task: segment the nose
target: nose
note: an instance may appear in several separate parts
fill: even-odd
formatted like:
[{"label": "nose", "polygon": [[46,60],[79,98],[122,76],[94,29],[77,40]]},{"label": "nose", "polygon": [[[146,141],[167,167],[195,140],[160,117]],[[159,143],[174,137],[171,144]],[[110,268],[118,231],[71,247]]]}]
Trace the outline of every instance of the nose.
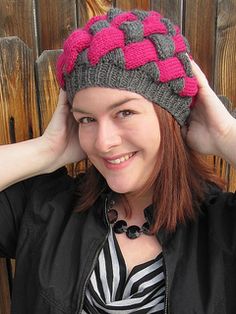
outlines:
[{"label": "nose", "polygon": [[121,134],[120,133],[120,129],[116,126],[114,122],[110,121],[104,121],[100,123],[99,123],[96,136],[95,145],[96,149],[100,152],[104,152],[102,153],[108,152],[113,148],[119,146],[122,142]]}]

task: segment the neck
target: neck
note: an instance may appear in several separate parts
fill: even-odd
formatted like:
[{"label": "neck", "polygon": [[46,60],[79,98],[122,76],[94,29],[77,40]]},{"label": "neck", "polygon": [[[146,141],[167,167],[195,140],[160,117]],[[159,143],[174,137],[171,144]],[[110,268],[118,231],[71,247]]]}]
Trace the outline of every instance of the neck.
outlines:
[{"label": "neck", "polygon": [[[149,192],[138,196],[138,195],[133,193],[125,194],[126,200],[124,200],[124,202],[120,199],[119,195],[114,195],[115,206],[114,206],[118,213],[119,213],[119,217],[125,217],[128,219],[143,220],[144,218],[144,212],[143,210],[152,203],[152,193]],[[125,209],[126,207],[127,209],[127,201],[128,203],[128,207],[130,207],[131,211],[131,215],[126,216]]]},{"label": "neck", "polygon": [[152,203],[153,195],[153,190],[150,190],[141,195],[133,194],[130,193],[125,195],[132,209],[132,212],[143,211],[143,209],[150,205]]}]

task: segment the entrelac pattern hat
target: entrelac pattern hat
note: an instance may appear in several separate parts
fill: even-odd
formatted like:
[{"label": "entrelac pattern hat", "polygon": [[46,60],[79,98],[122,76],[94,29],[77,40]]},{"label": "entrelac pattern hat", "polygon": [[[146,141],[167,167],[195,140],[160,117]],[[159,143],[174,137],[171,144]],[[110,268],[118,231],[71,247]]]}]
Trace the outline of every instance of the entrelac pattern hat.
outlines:
[{"label": "entrelac pattern hat", "polygon": [[108,11],[106,15],[92,17],[84,27],[74,31],[64,43],[64,49],[57,62],[57,76],[61,87],[67,91],[68,102],[72,103],[75,93],[84,88],[97,86],[121,89],[138,93],[147,99],[159,105],[172,114],[179,124],[183,125],[189,114],[192,101],[198,90],[196,79],[193,75],[189,59],[189,46],[186,40],[180,32],[179,28],[155,11],[146,11],[134,10],[129,12],[114,8]]}]

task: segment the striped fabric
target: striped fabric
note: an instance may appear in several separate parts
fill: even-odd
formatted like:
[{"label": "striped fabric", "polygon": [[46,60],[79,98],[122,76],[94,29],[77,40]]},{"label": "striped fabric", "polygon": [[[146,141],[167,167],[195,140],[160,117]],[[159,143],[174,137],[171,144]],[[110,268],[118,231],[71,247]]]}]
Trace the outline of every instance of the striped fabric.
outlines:
[{"label": "striped fabric", "polygon": [[132,313],[156,313],[160,314],[164,313],[165,285],[163,267],[163,258],[161,253],[154,259],[145,263],[135,266],[131,272],[129,273],[115,236],[111,230],[107,242],[99,256],[97,264],[92,274],[86,291],[83,314],[89,314],[106,313],[119,314],[123,313],[127,314]]}]

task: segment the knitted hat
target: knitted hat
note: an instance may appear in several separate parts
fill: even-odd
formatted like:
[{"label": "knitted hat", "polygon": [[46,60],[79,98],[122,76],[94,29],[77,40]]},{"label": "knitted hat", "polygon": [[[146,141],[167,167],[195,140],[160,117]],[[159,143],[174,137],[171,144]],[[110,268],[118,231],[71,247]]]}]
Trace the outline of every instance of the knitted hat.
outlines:
[{"label": "knitted hat", "polygon": [[60,86],[67,91],[68,102],[72,103],[75,93],[84,88],[97,86],[121,89],[137,93],[162,107],[172,114],[179,124],[183,125],[189,115],[191,102],[198,90],[196,80],[193,76],[189,59],[189,47],[186,39],[182,36],[178,27],[174,25],[167,19],[162,17],[158,12],[135,10],[128,12],[112,7],[105,15],[92,17],[84,27],[74,31],[64,43],[64,49],[57,62],[57,75]]}]

